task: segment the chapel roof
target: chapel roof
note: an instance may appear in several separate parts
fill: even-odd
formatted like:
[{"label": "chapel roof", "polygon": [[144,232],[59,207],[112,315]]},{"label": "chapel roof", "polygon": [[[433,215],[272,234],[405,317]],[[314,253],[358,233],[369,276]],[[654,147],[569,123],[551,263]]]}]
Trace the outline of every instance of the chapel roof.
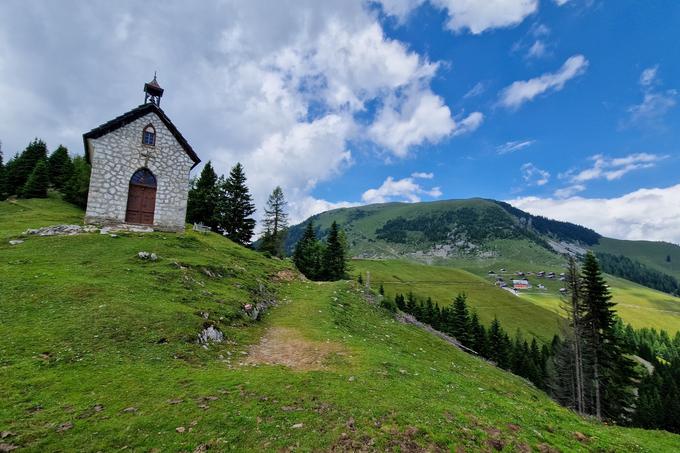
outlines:
[{"label": "chapel roof", "polygon": [[99,138],[120,128],[152,112],[156,114],[165,125],[182,147],[194,163],[193,168],[200,163],[200,159],[186,140],[163,111],[162,109],[153,103],[145,103],[99,126],[84,134],[83,137],[86,158],[89,164],[90,158],[87,140]]}]

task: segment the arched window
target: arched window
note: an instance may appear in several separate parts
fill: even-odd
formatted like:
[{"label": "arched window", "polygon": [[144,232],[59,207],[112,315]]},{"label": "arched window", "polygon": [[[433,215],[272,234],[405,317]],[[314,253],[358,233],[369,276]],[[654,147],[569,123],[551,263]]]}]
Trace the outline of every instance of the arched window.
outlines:
[{"label": "arched window", "polygon": [[157,184],[155,177],[151,171],[145,168],[143,168],[136,171],[131,178],[130,184],[139,185],[152,188],[155,188]]},{"label": "arched window", "polygon": [[143,139],[142,143],[145,145],[150,146],[155,146],[155,141],[156,133],[155,129],[151,123],[144,128],[143,133]]}]

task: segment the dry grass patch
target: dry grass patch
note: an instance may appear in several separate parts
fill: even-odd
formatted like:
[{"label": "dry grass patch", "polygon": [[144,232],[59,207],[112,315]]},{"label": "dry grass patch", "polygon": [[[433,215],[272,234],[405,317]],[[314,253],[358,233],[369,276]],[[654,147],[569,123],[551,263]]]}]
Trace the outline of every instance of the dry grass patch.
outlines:
[{"label": "dry grass patch", "polygon": [[344,348],[335,343],[311,341],[303,337],[296,329],[281,327],[270,327],[259,343],[251,348],[246,363],[253,364],[281,365],[298,370],[321,370],[327,368],[327,364],[332,355],[345,355]]}]

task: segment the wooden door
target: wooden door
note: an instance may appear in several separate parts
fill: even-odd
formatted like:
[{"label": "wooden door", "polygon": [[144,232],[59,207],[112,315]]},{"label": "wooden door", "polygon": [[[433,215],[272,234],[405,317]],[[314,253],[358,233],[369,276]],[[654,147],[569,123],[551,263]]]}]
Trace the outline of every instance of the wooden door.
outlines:
[{"label": "wooden door", "polygon": [[129,191],[126,215],[126,223],[146,224],[153,224],[155,207],[156,189],[157,188],[134,184],[130,184]]}]

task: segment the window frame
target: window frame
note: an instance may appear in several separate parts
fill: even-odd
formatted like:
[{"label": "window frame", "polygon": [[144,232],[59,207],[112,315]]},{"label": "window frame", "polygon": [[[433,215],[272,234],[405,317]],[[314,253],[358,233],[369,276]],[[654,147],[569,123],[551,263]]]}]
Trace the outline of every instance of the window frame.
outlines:
[{"label": "window frame", "polygon": [[[142,133],[142,145],[145,146],[151,147],[155,147],[156,141],[156,130],[153,124],[149,123],[143,128]],[[152,143],[146,143],[146,135],[147,133],[151,134],[152,138]]]}]

